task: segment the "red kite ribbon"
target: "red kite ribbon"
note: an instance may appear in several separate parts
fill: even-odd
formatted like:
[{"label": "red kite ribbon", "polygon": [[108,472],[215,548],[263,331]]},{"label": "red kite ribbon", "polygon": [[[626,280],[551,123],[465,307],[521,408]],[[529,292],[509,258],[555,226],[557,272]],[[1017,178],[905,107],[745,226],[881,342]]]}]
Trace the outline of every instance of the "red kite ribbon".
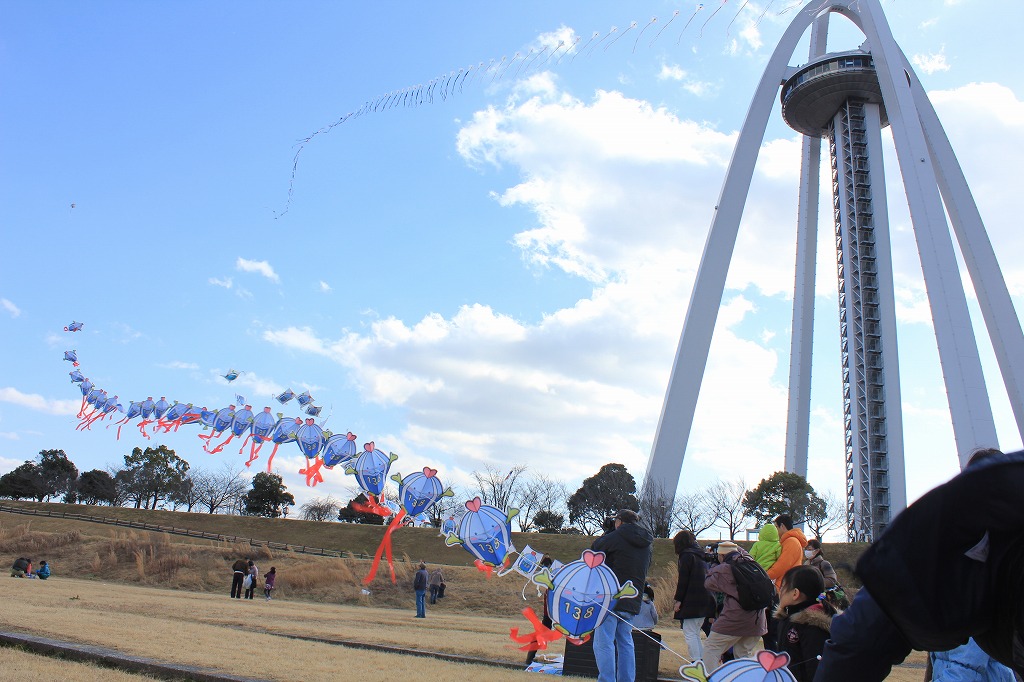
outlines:
[{"label": "red kite ribbon", "polygon": [[[370,584],[375,578],[382,556],[386,553],[387,562],[390,569],[392,583],[397,584],[392,554],[392,534],[396,528],[400,526],[402,520],[407,513],[403,507],[389,525],[377,550],[371,566],[371,570],[364,580],[364,584]],[[354,509],[357,505],[353,504]]]},{"label": "red kite ribbon", "polygon": [[518,647],[524,651],[533,651],[547,649],[549,642],[562,638],[562,633],[545,627],[531,607],[523,608],[522,614],[534,627],[534,631],[523,635],[519,635],[519,628],[511,628],[510,637],[514,641],[525,646]]}]

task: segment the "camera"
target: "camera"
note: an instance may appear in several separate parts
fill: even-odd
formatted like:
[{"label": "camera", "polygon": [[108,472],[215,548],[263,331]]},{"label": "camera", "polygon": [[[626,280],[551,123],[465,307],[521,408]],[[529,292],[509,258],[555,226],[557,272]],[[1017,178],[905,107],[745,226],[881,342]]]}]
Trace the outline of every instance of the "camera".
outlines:
[{"label": "camera", "polygon": [[602,524],[602,529],[603,533],[609,533],[615,530],[615,522],[616,520],[615,516],[606,516]]}]

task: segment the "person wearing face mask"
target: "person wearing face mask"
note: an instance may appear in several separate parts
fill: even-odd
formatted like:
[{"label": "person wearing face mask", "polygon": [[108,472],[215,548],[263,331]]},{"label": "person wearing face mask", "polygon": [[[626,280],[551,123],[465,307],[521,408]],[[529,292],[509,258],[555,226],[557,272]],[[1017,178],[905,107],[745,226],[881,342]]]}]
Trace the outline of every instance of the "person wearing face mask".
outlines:
[{"label": "person wearing face mask", "polygon": [[804,550],[805,564],[815,567],[820,571],[824,579],[825,590],[837,587],[839,583],[837,574],[830,562],[826,560],[823,554],[820,541],[816,539],[809,539]]}]

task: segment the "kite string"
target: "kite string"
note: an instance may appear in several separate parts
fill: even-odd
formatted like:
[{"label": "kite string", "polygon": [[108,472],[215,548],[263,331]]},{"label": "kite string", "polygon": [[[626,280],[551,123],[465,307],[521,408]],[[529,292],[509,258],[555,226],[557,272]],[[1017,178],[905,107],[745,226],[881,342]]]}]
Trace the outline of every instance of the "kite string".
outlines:
[{"label": "kite string", "polygon": [[660,36],[668,27],[675,19],[680,14],[680,10],[675,10],[671,18],[662,27],[656,34],[652,40],[648,45],[649,48],[655,43]]}]

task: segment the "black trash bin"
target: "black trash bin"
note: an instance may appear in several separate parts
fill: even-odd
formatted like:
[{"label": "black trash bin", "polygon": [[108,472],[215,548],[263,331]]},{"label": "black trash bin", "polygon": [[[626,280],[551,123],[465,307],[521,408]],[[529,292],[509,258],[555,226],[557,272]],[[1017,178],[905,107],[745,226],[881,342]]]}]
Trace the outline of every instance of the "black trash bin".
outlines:
[{"label": "black trash bin", "polygon": [[[636,661],[636,682],[656,682],[660,663],[661,642],[662,636],[658,633],[651,631],[644,633],[634,630],[632,634]],[[580,645],[574,645],[566,640],[563,667],[563,675],[573,675],[581,677],[598,678],[598,671],[593,651],[593,638]]]}]

